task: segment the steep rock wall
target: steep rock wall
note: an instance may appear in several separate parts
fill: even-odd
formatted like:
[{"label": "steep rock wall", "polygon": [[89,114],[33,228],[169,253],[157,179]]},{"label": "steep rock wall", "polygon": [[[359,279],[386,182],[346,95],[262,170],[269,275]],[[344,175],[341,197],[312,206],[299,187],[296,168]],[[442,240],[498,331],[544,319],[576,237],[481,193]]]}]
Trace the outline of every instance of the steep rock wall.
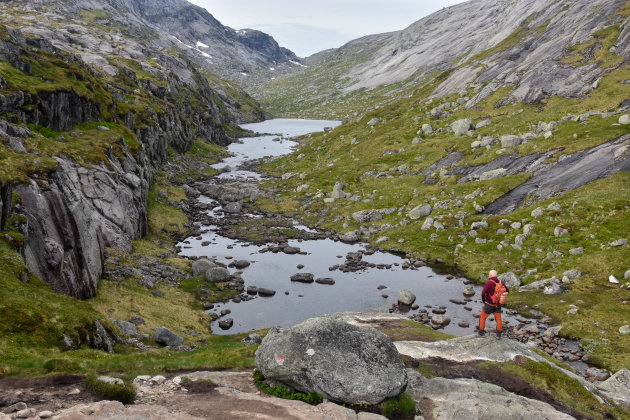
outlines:
[{"label": "steep rock wall", "polygon": [[[117,123],[125,125],[134,132],[140,145],[132,152],[123,138],[107,152],[106,162],[96,164],[78,163],[61,152],[50,155],[58,164],[52,173],[32,172],[27,183],[18,183],[14,180],[1,180],[2,198],[0,225],[5,223],[11,206],[11,190],[19,194],[20,202],[13,211],[27,216],[28,222],[23,228],[24,240],[22,251],[28,269],[47,282],[57,292],[83,299],[94,296],[103,270],[105,248],[110,246],[131,252],[131,241],[148,233],[147,208],[148,192],[152,184],[155,170],[167,159],[169,147],[180,153],[186,152],[197,137],[224,146],[230,141],[222,126],[231,121],[221,107],[218,95],[192,65],[184,60],[172,59],[169,64],[182,66],[186,78],[180,78],[174,70],[167,73],[167,87],[156,86],[151,80],[137,79],[135,73],[129,71],[126,88],[112,81],[97,81],[99,89],[111,95],[112,101],[79,95],[74,89],[42,89],[36,92],[24,88],[16,90],[10,79],[1,78],[0,87],[0,141],[13,149],[11,153],[40,154],[24,147],[23,139],[36,136],[22,124],[35,124],[57,131],[70,131],[78,124],[103,120],[106,111]],[[19,31],[7,30],[0,41],[0,61],[8,62],[27,76],[30,72],[25,57],[37,58],[37,51],[31,49]],[[121,115],[120,106],[130,93],[142,94],[147,106],[137,116],[138,108]],[[71,57],[65,57],[79,70],[98,76],[98,71]],[[55,139],[46,140],[55,145]]]},{"label": "steep rock wall", "polygon": [[59,165],[48,181],[34,180],[29,184],[18,185],[15,190],[22,198],[21,210],[28,218],[28,229],[24,249],[25,261],[30,270],[49,283],[54,291],[79,298],[89,298],[96,293],[98,281],[103,271],[104,247],[114,247],[131,252],[131,240],[147,233],[147,195],[153,178],[153,169],[145,153],[141,152],[135,159],[128,151],[122,162],[110,155],[113,170],[103,166],[88,168],[79,165],[67,158],[56,158]]}]

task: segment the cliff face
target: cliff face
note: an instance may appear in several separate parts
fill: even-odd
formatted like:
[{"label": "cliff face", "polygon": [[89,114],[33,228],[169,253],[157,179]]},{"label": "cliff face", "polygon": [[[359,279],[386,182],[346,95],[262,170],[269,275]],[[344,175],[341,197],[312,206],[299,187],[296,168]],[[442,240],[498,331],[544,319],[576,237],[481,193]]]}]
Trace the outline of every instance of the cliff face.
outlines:
[{"label": "cliff face", "polygon": [[[4,228],[10,216],[24,215],[27,221],[20,228],[24,238],[21,250],[29,270],[48,283],[57,292],[79,298],[93,297],[103,270],[105,249],[110,246],[131,252],[131,241],[147,233],[147,197],[155,172],[167,158],[169,151],[184,153],[196,138],[225,146],[230,142],[224,128],[233,124],[238,99],[226,97],[211,87],[210,83],[186,57],[158,48],[148,26],[142,38],[121,34],[118,29],[92,28],[78,24],[55,29],[64,16],[52,13],[35,19],[15,20],[23,24],[19,29],[0,25],[0,160],[5,168],[17,168],[0,172],[2,195],[0,227]],[[28,16],[33,4],[3,4],[3,17]],[[88,45],[109,50],[109,54],[96,56],[78,45]]]}]

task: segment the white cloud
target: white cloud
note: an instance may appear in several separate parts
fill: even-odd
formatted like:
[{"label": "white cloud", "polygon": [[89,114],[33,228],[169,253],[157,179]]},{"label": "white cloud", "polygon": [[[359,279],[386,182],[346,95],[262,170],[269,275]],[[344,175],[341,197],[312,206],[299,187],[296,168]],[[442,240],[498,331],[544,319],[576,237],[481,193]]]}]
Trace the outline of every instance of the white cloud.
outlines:
[{"label": "white cloud", "polygon": [[299,56],[307,56],[319,51],[340,46],[351,40],[366,35],[401,30],[423,17],[444,7],[463,2],[459,0],[320,0],[316,2],[300,0],[270,0],[263,2],[256,0],[189,0],[193,3],[205,8],[224,25],[237,29],[248,28],[260,30],[274,36],[281,46],[289,48]]}]

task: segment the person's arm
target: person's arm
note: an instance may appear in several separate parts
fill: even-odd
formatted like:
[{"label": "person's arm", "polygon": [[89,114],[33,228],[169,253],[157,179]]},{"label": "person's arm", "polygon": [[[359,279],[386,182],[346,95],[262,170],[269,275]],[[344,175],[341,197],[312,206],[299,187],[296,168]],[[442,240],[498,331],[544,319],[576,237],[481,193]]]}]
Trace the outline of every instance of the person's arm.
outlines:
[{"label": "person's arm", "polygon": [[494,290],[494,284],[491,280],[487,280],[483,288],[481,296],[482,298],[482,302],[486,303],[491,299],[489,299],[492,294],[493,294]]}]

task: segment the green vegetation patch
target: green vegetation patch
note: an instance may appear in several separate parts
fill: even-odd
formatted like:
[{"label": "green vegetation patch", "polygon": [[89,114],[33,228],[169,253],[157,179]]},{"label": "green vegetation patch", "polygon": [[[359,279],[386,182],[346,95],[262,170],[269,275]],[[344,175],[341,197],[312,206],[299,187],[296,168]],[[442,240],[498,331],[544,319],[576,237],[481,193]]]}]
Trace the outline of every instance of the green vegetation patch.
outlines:
[{"label": "green vegetation patch", "polygon": [[546,391],[563,404],[580,412],[598,419],[613,418],[626,419],[630,418],[628,412],[614,405],[603,404],[577,380],[569,377],[557,369],[544,362],[538,362],[528,359],[524,363],[518,364],[513,362],[501,363],[488,363],[480,365],[480,367],[490,369],[499,369],[504,372],[522,377],[526,382],[538,388]]},{"label": "green vegetation patch", "polygon": [[133,386],[129,384],[125,384],[123,385],[105,382],[99,379],[95,375],[86,376],[85,385],[88,390],[96,395],[108,400],[113,400],[118,401],[124,404],[133,404],[136,397],[136,392]]},{"label": "green vegetation patch", "polygon": [[317,405],[323,402],[323,397],[317,393],[305,393],[292,391],[284,386],[271,386],[265,383],[264,382],[264,377],[260,371],[254,369],[253,376],[254,382],[258,389],[265,393],[279,398],[302,401],[312,405]]}]

